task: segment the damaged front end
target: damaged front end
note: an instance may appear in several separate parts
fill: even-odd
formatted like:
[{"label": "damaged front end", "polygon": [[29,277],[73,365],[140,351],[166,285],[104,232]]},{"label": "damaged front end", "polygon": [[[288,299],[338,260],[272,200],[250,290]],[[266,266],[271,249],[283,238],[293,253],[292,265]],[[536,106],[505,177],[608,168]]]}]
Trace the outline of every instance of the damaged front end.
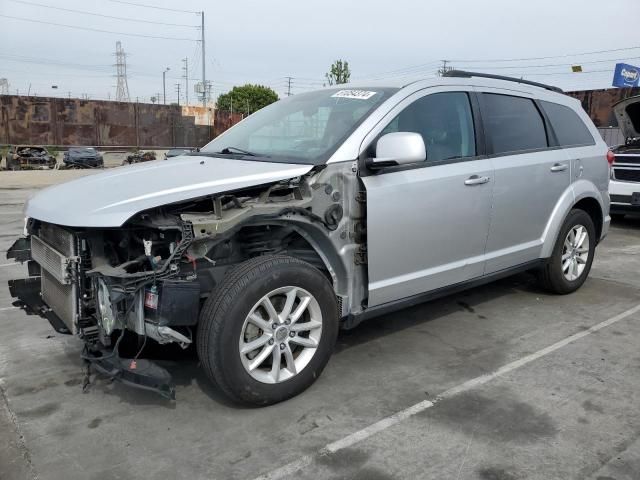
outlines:
[{"label": "damaged front end", "polygon": [[[21,306],[29,314],[37,314],[47,319],[57,332],[78,335],[85,343],[83,358],[99,370],[116,379],[158,392],[170,398],[175,396],[169,372],[145,360],[120,358],[118,347],[126,331],[135,333],[146,342],[147,337],[162,343],[176,342],[186,348],[192,341],[191,327],[196,324],[199,305],[199,288],[189,261],[186,268],[179,263],[186,261],[183,256],[192,239],[192,228],[185,223],[177,221],[172,224],[163,219],[143,215],[125,228],[104,230],[70,228],[30,219],[27,224],[27,237],[19,239],[7,252],[7,257],[28,263],[29,278],[9,281],[10,294],[18,299],[13,305]],[[181,319],[175,327],[174,318]]]},{"label": "damaged front end", "polygon": [[[10,281],[11,294],[26,311],[46,318],[57,332],[77,335],[86,343],[81,357],[97,370],[124,383],[153,391],[174,399],[175,391],[170,375],[164,368],[140,356],[148,342],[163,344],[174,343],[185,349],[194,342],[201,305],[233,267],[255,256],[284,254],[300,258],[315,266],[331,278],[338,296],[342,314],[361,305],[365,290],[360,280],[366,275],[366,264],[355,262],[360,275],[348,276],[344,264],[358,259],[365,241],[363,209],[353,171],[348,164],[331,169],[319,169],[301,177],[197,198],[147,210],[133,216],[120,227],[98,228],[67,227],[32,219],[27,220],[25,238],[18,239],[6,256],[27,263],[30,278]],[[128,355],[121,354],[126,332],[138,342]],[[352,299],[352,305],[342,304],[347,298]]]}]

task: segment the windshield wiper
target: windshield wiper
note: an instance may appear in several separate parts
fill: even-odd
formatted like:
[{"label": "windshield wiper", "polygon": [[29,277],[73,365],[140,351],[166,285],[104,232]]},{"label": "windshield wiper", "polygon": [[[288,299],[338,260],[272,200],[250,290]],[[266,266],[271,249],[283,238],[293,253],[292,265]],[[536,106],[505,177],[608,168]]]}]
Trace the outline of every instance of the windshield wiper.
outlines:
[{"label": "windshield wiper", "polygon": [[265,155],[260,155],[256,153],[252,152],[237,147],[229,146],[231,147],[226,147],[219,152],[216,153],[225,154],[230,154],[239,153],[248,156],[257,156],[268,157]]}]

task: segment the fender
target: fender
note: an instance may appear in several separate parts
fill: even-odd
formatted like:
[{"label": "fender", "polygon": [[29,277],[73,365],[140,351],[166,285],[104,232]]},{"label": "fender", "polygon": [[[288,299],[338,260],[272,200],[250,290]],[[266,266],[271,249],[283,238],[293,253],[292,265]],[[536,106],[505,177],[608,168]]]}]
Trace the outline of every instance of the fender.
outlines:
[{"label": "fender", "polygon": [[559,232],[567,216],[573,207],[580,201],[586,198],[592,198],[596,200],[600,206],[603,214],[603,225],[601,239],[606,235],[608,220],[608,198],[604,199],[601,193],[593,182],[585,179],[579,179],[571,184],[563,193],[557,203],[543,232],[542,239],[543,245],[541,253],[541,258],[547,258],[551,256]]}]

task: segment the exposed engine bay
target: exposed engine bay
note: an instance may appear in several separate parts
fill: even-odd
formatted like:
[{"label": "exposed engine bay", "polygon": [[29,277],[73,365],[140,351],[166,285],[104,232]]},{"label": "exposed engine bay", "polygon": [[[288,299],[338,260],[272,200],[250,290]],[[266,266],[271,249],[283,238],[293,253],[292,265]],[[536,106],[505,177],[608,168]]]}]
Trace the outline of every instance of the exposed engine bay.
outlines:
[{"label": "exposed engine bay", "polygon": [[[235,265],[259,255],[287,254],[306,261],[326,274],[333,284],[343,312],[361,310],[365,296],[366,257],[363,196],[359,191],[357,178],[348,163],[332,168],[321,167],[302,177],[201,198],[140,212],[118,228],[71,228],[28,218],[26,226],[27,237],[16,242],[7,256],[28,262],[30,278],[10,282],[11,293],[29,310],[47,318],[58,332],[77,334],[85,343],[83,358],[99,370],[117,379],[173,397],[174,392],[168,372],[152,363],[138,358],[147,341],[151,340],[161,344],[174,343],[186,348],[194,342],[200,309],[212,290]],[[135,358],[121,359],[117,349],[126,332],[137,335],[140,348]],[[362,275],[346,276],[346,261],[356,268]]]}]

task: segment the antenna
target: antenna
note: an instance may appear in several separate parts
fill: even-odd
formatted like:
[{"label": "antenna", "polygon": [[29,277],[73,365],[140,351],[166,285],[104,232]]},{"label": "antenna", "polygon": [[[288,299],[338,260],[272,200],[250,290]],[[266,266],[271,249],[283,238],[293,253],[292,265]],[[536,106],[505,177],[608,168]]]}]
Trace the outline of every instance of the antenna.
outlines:
[{"label": "antenna", "polygon": [[117,74],[116,101],[125,102],[129,102],[130,98],[127,79],[126,62],[126,54],[123,49],[120,41],[116,41],[116,50],[115,54],[116,58],[116,64]]}]

